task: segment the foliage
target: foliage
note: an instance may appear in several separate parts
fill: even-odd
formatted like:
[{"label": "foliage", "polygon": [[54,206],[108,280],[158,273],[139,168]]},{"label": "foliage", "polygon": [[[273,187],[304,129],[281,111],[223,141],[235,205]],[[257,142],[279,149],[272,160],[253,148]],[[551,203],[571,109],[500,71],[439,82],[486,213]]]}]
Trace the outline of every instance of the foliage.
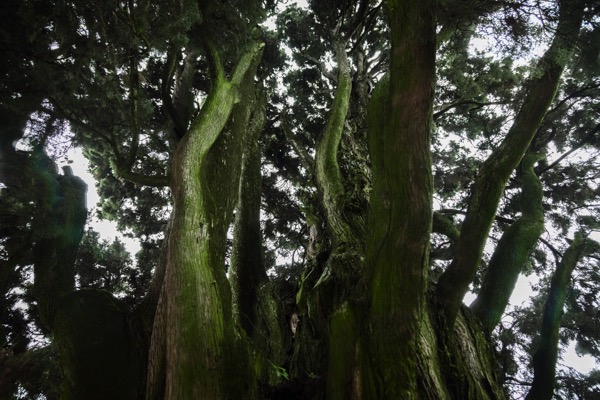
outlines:
[{"label": "foliage", "polygon": [[[230,81],[250,42],[266,42],[252,95],[236,93],[236,106],[214,148],[230,155],[243,147],[235,132],[244,132],[236,118],[252,121],[258,113],[252,108],[259,92],[267,95],[266,122],[260,136],[262,170],[260,223],[264,264],[275,294],[277,324],[260,326],[282,327],[285,359],[266,363],[278,379],[266,392],[278,393],[307,383],[306,394],[321,388],[325,367],[320,363],[333,314],[349,302],[359,321],[368,320],[371,266],[365,264],[366,229],[373,192],[372,157],[367,142],[367,108],[377,91],[387,90],[384,76],[390,69],[391,30],[386,2],[329,0],[309,1],[307,8],[291,2],[228,0],[224,1],[6,1],[0,7],[6,23],[0,29],[0,120],[0,321],[2,325],[0,372],[10,369],[19,372],[0,382],[0,391],[13,396],[19,390],[56,399],[58,355],[51,330],[40,319],[34,281],[35,247],[61,225],[53,220],[65,200],[52,190],[70,175],[58,172],[54,162],[73,146],[83,147],[101,199],[97,207],[99,218],[115,221],[125,234],[141,241],[141,251],[133,259],[121,241],[103,239],[89,227],[81,241],[74,266],[75,289],[100,289],[125,302],[133,323],[142,325],[142,346],[148,347],[163,276],[173,212],[175,161],[189,139],[192,125],[208,112],[206,104],[222,82]],[[534,81],[541,76],[550,61],[536,62],[554,42],[564,1],[532,1],[445,0],[436,5],[437,52],[430,150],[435,214],[427,264],[428,286],[434,293],[438,278],[451,268],[464,220],[478,213],[470,208],[477,193],[487,193],[478,185],[530,99]],[[577,233],[587,238],[597,238],[600,218],[599,156],[600,152],[600,22],[596,2],[585,1],[580,33],[550,56],[560,67],[557,89],[524,151],[546,155],[534,167],[521,164],[507,173],[490,229],[478,235],[485,246],[469,284],[475,295],[485,290],[485,275],[504,236],[523,219],[525,182],[533,171],[543,189],[544,233],[517,268],[533,282],[532,301],[505,308],[502,321],[486,338],[495,349],[501,384],[513,398],[525,395],[534,378],[532,357],[539,345],[544,310],[553,276]],[[578,353],[600,358],[599,270],[598,251],[582,252],[568,286],[558,341],[562,350],[574,341]],[[337,249],[315,160],[332,115],[344,63],[334,45],[340,45],[348,60],[351,88],[336,157],[343,188],[340,214],[351,225],[357,249]],[[557,398],[597,398],[600,386],[597,370],[583,374],[558,364]],[[220,186],[237,187],[237,165],[210,172],[233,178]],[[236,200],[214,191],[212,201],[231,208]],[[290,333],[288,322],[299,313],[303,319],[296,337]],[[224,259],[231,246],[231,236],[226,248],[213,259]],[[233,217],[224,215],[222,231],[226,232]],[[320,365],[321,370],[303,370],[308,365]],[[359,325],[357,336],[368,336]],[[414,203],[402,206],[412,211]]]}]

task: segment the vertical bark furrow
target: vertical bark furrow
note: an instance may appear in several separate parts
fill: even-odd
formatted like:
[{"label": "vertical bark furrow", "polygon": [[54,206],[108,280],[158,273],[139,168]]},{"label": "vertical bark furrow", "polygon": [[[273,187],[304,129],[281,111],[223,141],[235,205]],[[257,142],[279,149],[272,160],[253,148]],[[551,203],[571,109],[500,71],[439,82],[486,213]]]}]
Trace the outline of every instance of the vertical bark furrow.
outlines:
[{"label": "vertical bark furrow", "polygon": [[[217,74],[216,82],[199,117],[192,123],[190,129],[179,145],[174,161],[172,190],[174,199],[173,224],[169,239],[168,265],[166,280],[166,399],[206,398],[213,399],[242,397],[247,388],[241,384],[247,363],[242,352],[236,352],[237,341],[232,325],[230,289],[225,274],[224,264],[226,233],[233,205],[237,196],[237,181],[226,187],[231,188],[221,200],[216,198],[215,186],[223,183],[215,180],[214,160],[209,153],[225,128],[235,104],[239,101],[252,100],[244,96],[244,86],[253,84],[255,73],[262,54],[263,44],[255,44],[244,54],[233,74],[231,82],[225,80],[222,74]],[[241,134],[231,140],[242,141],[245,135]],[[227,146],[218,146],[218,151],[225,152]],[[232,373],[237,379],[227,379]],[[231,143],[239,150],[241,146]],[[219,166],[224,169],[233,166]]]},{"label": "vertical bark furrow", "polygon": [[373,185],[369,213],[369,239],[367,251],[367,264],[372,273],[369,347],[372,372],[366,379],[366,398],[390,399],[394,398],[413,399],[416,391],[417,341],[424,309],[429,243],[432,215],[432,185],[430,151],[430,136],[435,64],[435,21],[432,11],[434,7],[432,1],[404,2],[389,0],[387,6],[391,29],[392,49],[389,79],[381,83],[383,87],[376,90],[369,111],[369,148],[371,157]]}]

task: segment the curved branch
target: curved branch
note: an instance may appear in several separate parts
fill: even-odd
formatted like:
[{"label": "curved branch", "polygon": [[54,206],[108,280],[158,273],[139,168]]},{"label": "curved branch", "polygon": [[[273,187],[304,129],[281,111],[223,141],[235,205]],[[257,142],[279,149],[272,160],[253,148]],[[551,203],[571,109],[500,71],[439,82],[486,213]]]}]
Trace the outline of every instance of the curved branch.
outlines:
[{"label": "curved branch", "polygon": [[440,233],[446,236],[453,242],[458,240],[460,233],[454,224],[452,220],[444,215],[443,214],[442,210],[433,212],[433,219],[432,232]]},{"label": "curved branch", "polygon": [[476,299],[471,305],[471,309],[478,318],[486,331],[490,333],[500,321],[502,314],[507,306],[517,280],[521,272],[544,229],[544,216],[542,204],[543,196],[542,184],[534,171],[534,164],[544,156],[533,153],[524,156],[523,164],[522,191],[519,204],[523,214],[504,232],[493,254],[487,271],[484,277],[481,289]]},{"label": "curved branch", "polygon": [[581,233],[577,233],[574,240],[565,252],[552,277],[549,292],[544,307],[544,312],[538,347],[533,356],[533,364],[534,376],[531,388],[526,396],[526,400],[550,400],[553,395],[556,379],[555,375],[558,352],[559,330],[567,291],[571,282],[571,276],[578,262],[583,257],[599,250],[600,246],[597,242],[584,237]]},{"label": "curved branch", "polygon": [[556,34],[550,47],[538,62],[536,73],[528,85],[527,95],[521,108],[517,114],[514,123],[501,144],[484,163],[475,182],[470,200],[466,217],[461,229],[461,235],[457,245],[455,258],[439,279],[437,289],[437,300],[443,313],[444,323],[448,329],[453,326],[463,298],[478,269],[485,243],[493,222],[500,199],[510,176],[529,146],[555,96],[562,72],[569,57],[565,56],[571,53],[581,25],[584,3],[578,0],[566,0],[560,4],[560,17]]},{"label": "curved branch", "polygon": [[338,83],[334,98],[326,124],[318,144],[315,157],[315,173],[321,204],[325,213],[329,232],[334,249],[337,245],[356,239],[343,215],[345,192],[338,162],[337,154],[349,108],[349,102],[352,86],[351,69],[344,42],[338,40],[333,43],[333,47],[338,65]]}]

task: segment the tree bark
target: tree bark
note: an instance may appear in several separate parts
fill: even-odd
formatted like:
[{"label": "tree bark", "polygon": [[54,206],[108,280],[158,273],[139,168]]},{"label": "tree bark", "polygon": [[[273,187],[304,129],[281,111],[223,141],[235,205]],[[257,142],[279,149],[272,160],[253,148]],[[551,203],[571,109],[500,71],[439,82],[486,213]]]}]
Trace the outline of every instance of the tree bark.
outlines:
[{"label": "tree bark", "polygon": [[485,244],[495,216],[499,200],[509,178],[528,148],[543,118],[555,96],[563,69],[574,47],[581,23],[583,14],[584,2],[577,0],[565,0],[560,3],[560,17],[556,33],[551,45],[539,61],[535,71],[528,85],[528,93],[517,115],[513,124],[502,143],[490,156],[483,165],[473,187],[466,216],[461,228],[461,233],[456,248],[455,258],[439,279],[437,289],[437,296],[445,326],[449,329],[453,325],[464,296],[478,269]]},{"label": "tree bark", "polygon": [[535,163],[543,157],[533,152],[525,156],[522,163],[523,172],[521,178],[521,184],[522,190],[519,202],[522,214],[503,234],[492,256],[479,293],[477,297],[471,305],[471,309],[481,322],[485,330],[490,333],[499,322],[511,296],[518,278],[544,229],[544,213],[542,204],[543,194],[542,184],[534,171]]},{"label": "tree bark", "polygon": [[600,249],[600,244],[584,237],[581,233],[576,233],[574,240],[565,252],[552,277],[548,294],[545,303],[542,324],[537,348],[533,356],[533,368],[534,376],[531,388],[526,396],[526,400],[550,400],[553,396],[556,380],[555,372],[558,355],[559,330],[563,313],[563,309],[572,274],[577,264],[582,257]]},{"label": "tree bark", "polygon": [[[249,373],[247,350],[241,344],[232,324],[231,294],[224,267],[226,233],[237,195],[239,168],[234,165],[222,165],[228,161],[232,162],[230,155],[241,156],[243,135],[232,139],[230,150],[218,142],[228,121],[233,125],[238,123],[246,127],[248,120],[243,116],[231,115],[235,104],[251,100],[247,95],[249,90],[253,92],[254,78],[262,53],[263,44],[254,44],[243,56],[237,66],[230,82],[226,79],[216,53],[212,57],[216,81],[199,117],[192,122],[189,130],[179,144],[174,159],[172,189],[174,202],[172,231],[169,236],[167,269],[163,294],[166,307],[165,321],[166,327],[166,366],[165,399],[205,398],[212,399],[251,397],[253,388],[246,387]],[[228,181],[219,180],[231,173]]]},{"label": "tree bark", "polygon": [[367,266],[372,274],[367,350],[369,354],[370,372],[364,375],[364,399],[415,399],[417,390],[417,342],[424,314],[429,245],[432,215],[432,184],[430,150],[430,137],[435,67],[435,28],[434,5],[431,1],[407,2],[389,0],[387,6],[391,29],[392,49],[389,79],[379,84],[373,96],[369,110],[369,148],[371,157],[373,186],[370,205],[367,250]]},{"label": "tree bark", "polygon": [[327,121],[317,148],[315,159],[315,171],[320,200],[325,216],[332,250],[336,251],[355,238],[346,218],[344,212],[346,198],[338,161],[338,151],[349,107],[352,84],[350,65],[345,47],[345,42],[338,38],[333,43],[335,58],[338,65],[337,86],[333,103],[331,107]]}]

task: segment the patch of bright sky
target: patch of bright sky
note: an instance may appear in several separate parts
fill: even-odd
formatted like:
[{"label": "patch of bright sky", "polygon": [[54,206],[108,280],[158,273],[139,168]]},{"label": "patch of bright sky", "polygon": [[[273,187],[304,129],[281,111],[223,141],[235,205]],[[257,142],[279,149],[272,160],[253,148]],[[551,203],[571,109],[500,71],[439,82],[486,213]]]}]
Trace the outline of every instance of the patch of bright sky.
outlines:
[{"label": "patch of bright sky", "polygon": [[100,198],[96,190],[96,183],[92,175],[89,171],[89,164],[78,147],[69,151],[66,157],[71,163],[64,161],[58,163],[59,168],[63,166],[69,166],[73,169],[74,173],[86,182],[88,186],[86,203],[88,209],[88,213],[91,217],[88,225],[100,234],[101,238],[111,241],[117,238],[125,244],[126,248],[133,257],[141,248],[139,240],[126,237],[118,230],[115,222],[111,221],[98,219],[96,215],[96,206]]}]

